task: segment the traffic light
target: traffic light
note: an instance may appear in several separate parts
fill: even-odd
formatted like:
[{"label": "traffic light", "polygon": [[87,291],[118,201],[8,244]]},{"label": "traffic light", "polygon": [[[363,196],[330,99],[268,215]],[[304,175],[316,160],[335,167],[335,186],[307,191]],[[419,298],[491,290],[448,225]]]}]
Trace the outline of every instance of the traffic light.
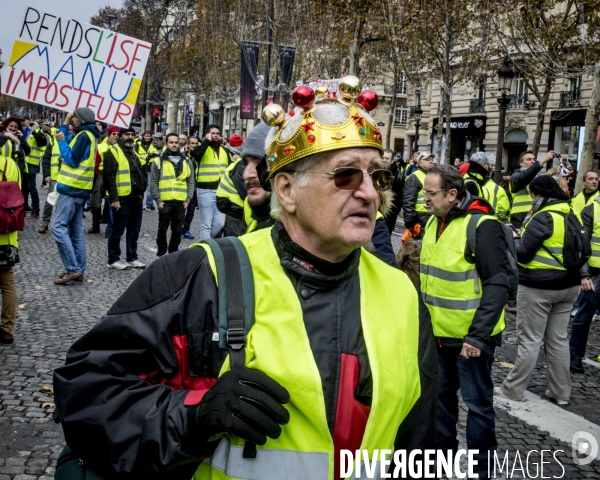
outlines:
[{"label": "traffic light", "polygon": [[156,108],[153,112],[154,118],[154,123],[159,123],[160,121],[160,109]]}]

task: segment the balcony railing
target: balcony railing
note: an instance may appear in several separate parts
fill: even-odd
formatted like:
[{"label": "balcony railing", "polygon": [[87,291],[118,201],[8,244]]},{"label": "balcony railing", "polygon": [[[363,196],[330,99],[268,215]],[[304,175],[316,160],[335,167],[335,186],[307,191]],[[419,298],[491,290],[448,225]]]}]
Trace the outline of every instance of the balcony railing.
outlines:
[{"label": "balcony railing", "polygon": [[470,104],[469,113],[481,113],[485,111],[485,99],[474,99],[469,102],[471,103]]},{"label": "balcony railing", "polygon": [[580,102],[581,90],[574,90],[572,91],[566,91],[560,92],[560,100],[559,107],[563,108],[564,107],[569,107],[580,106]]},{"label": "balcony railing", "polygon": [[508,105],[508,109],[529,109],[531,106],[531,102],[529,102],[526,94],[524,95],[509,95],[510,101]]}]

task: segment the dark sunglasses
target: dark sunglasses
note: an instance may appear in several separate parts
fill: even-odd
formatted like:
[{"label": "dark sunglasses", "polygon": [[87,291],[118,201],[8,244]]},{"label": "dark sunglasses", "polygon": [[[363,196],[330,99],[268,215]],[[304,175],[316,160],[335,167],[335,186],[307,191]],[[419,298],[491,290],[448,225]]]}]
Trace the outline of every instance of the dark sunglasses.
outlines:
[{"label": "dark sunglasses", "polygon": [[355,190],[359,188],[363,181],[365,174],[370,175],[375,189],[378,191],[386,191],[390,189],[393,176],[389,170],[385,169],[379,169],[367,172],[355,167],[338,167],[332,172],[313,172],[315,171],[300,172],[298,173],[321,174],[333,176],[335,186],[340,189],[347,190]]}]

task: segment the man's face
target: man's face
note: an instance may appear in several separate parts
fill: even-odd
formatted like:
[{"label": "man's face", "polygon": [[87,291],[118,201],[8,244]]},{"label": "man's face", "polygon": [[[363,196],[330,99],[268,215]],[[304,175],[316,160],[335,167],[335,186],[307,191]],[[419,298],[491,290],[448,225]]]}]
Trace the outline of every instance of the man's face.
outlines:
[{"label": "man's face", "polygon": [[528,153],[523,156],[523,157],[520,163],[520,166],[524,168],[528,168],[534,164],[535,162],[535,157],[532,153]]},{"label": "man's face", "polygon": [[255,207],[261,205],[269,199],[272,193],[266,191],[261,187],[258,175],[256,170],[261,160],[255,157],[248,156],[243,159],[245,166],[243,176],[244,181],[247,192],[248,201],[251,206]]},{"label": "man's face", "polygon": [[415,163],[416,162],[418,158],[418,154],[416,153],[414,153],[412,159],[412,163]]},{"label": "man's face", "polygon": [[152,140],[153,144],[157,145],[161,144],[161,143],[163,140],[163,138],[161,138],[153,137]]},{"label": "man's face", "polygon": [[483,166],[487,172],[488,170],[489,172],[490,164],[486,162],[486,163],[483,164]]},{"label": "man's face", "polygon": [[95,122],[96,127],[100,133],[101,131],[102,133],[103,129],[102,124],[99,122]]},{"label": "man's face", "polygon": [[146,142],[146,143],[151,141],[152,137],[152,135],[148,133],[145,133],[143,137],[144,142]]},{"label": "man's face", "polygon": [[73,115],[70,121],[70,125],[72,126],[74,130],[78,129],[81,125],[81,123],[78,118],[74,115]]},{"label": "man's face", "polygon": [[179,135],[178,140],[180,149],[186,146],[187,144],[187,139],[186,135]]},{"label": "man's face", "polygon": [[431,173],[426,176],[424,183],[424,193],[427,213],[440,217],[445,216],[456,202],[456,190],[452,189],[448,191],[443,191],[441,185],[441,179],[438,173]]},{"label": "man's face", "polygon": [[[310,183],[303,188],[295,184],[290,174],[277,174],[274,182],[280,199],[285,196],[286,202],[284,208],[286,218],[282,217],[285,227],[290,231],[285,221],[288,220],[302,246],[318,256],[341,261],[355,249],[369,243],[373,234],[378,206],[378,194],[369,175],[364,175],[362,182],[356,190],[348,190],[337,188],[332,175],[310,174]],[[379,151],[368,148],[350,148],[333,152],[310,169],[311,172],[333,172],[336,168],[350,166],[366,171],[370,171],[383,168]],[[286,175],[289,180],[286,188],[285,179],[280,179],[278,175]]]},{"label": "man's face", "polygon": [[584,187],[587,192],[592,192],[598,189],[598,184],[599,178],[597,173],[593,172],[588,172],[583,182]]},{"label": "man's face", "polygon": [[134,146],[133,145],[134,133],[130,132],[124,132],[120,137],[120,139],[125,146],[128,147]]},{"label": "man's face", "polygon": [[170,152],[175,152],[180,149],[179,148],[179,141],[178,137],[174,136],[169,136],[167,139],[166,143],[167,147]]},{"label": "man's face", "polygon": [[392,154],[393,153],[385,151],[382,157],[383,162],[386,167],[388,167],[391,165],[392,161]]},{"label": "man's face", "polygon": [[188,141],[188,146],[190,150],[192,150],[198,146],[198,138],[196,137],[191,137]]},{"label": "man's face", "polygon": [[418,163],[418,166],[425,171],[429,170],[433,164],[433,158],[431,157],[421,159]]},{"label": "man's face", "polygon": [[455,166],[460,166],[461,162],[461,159],[459,158],[455,158],[454,163]]},{"label": "man's face", "polygon": [[209,132],[210,136],[212,142],[220,142],[221,138],[220,136],[220,132],[218,128],[211,128]]}]

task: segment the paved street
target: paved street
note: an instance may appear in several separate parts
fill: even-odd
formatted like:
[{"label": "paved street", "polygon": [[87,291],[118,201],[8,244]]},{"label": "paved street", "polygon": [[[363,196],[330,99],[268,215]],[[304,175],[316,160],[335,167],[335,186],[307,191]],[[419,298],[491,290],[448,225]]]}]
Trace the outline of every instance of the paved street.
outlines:
[{"label": "paved street", "polygon": [[[20,241],[21,264],[15,269],[20,299],[14,346],[0,346],[0,480],[52,479],[57,456],[64,445],[61,428],[52,421],[52,370],[63,363],[66,351],[73,341],[87,331],[136,277],[140,273],[134,270],[118,271],[108,270],[106,266],[106,241],[103,235],[86,235],[88,254],[88,269],[84,283],[73,282],[66,286],[54,286],[53,281],[63,269],[51,233],[41,235],[36,232],[41,222],[28,220]],[[573,376],[573,391],[571,404],[563,409],[545,398],[545,358],[542,351],[530,386],[526,402],[497,402],[497,429],[500,464],[507,449],[512,460],[519,450],[523,471],[517,461],[514,472],[511,459],[508,478],[540,478],[534,463],[540,463],[539,453],[529,455],[529,474],[526,469],[526,460],[529,450],[565,450],[556,455],[562,467],[546,452],[544,474],[546,478],[600,478],[600,460],[580,467],[572,463],[570,440],[577,429],[584,429],[600,438],[600,364],[586,364],[586,374]],[[498,385],[506,375],[516,356],[515,318],[508,314],[504,346],[497,353],[493,380]],[[149,262],[155,257],[156,212],[145,212],[139,251],[141,262]],[[590,337],[589,358],[595,359],[600,353],[600,324],[594,322]],[[461,412],[461,427],[464,433],[466,413],[464,406]],[[199,224],[197,215],[192,226],[193,233],[198,234]],[[86,214],[85,225],[87,231],[91,222],[91,214]],[[192,241],[184,240],[181,247],[187,247]],[[397,247],[399,237],[395,235],[394,242]],[[44,198],[46,190],[40,190]]]}]

